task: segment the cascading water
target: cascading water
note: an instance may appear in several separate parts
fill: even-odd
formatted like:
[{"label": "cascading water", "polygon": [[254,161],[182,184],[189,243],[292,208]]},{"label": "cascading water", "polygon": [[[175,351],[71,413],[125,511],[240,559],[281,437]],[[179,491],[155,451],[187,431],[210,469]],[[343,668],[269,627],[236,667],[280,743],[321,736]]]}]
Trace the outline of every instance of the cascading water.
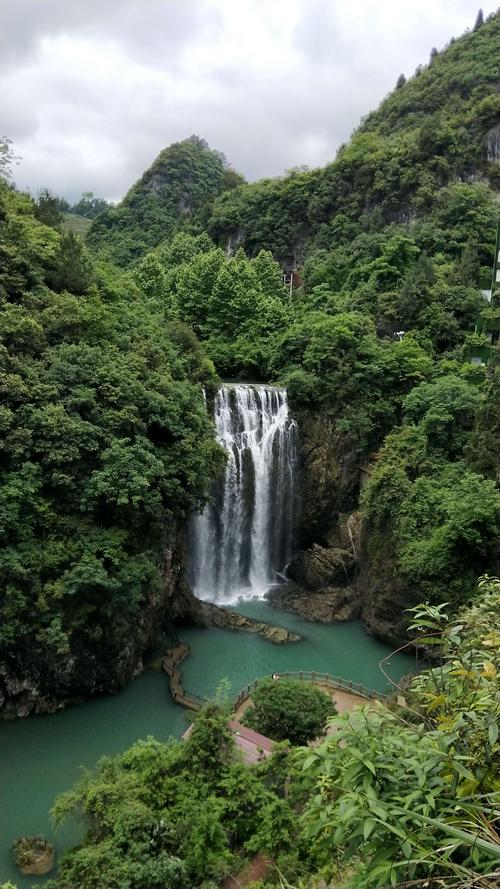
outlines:
[{"label": "cascading water", "polygon": [[193,520],[190,538],[190,563],[192,588],[198,597],[214,601],[234,601],[241,596],[260,596],[275,582],[290,560],[294,525],[297,437],[296,423],[289,416],[286,390],[262,385],[225,385],[217,392],[214,411],[217,437],[228,456],[224,478],[217,486],[213,503]]}]

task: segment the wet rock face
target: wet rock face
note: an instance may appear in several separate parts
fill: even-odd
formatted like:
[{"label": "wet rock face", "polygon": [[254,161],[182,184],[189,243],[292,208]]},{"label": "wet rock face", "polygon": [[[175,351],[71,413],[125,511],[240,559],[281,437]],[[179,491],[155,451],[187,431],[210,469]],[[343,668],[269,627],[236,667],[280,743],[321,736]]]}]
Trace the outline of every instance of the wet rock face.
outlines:
[{"label": "wet rock face", "polygon": [[359,571],[357,579],[360,607],[360,616],[369,632],[389,644],[397,645],[408,641],[407,628],[410,618],[404,610],[418,604],[417,597],[405,579],[400,576],[396,557],[391,548],[389,535],[375,534],[367,522],[363,524],[360,546]]},{"label": "wet rock face", "polygon": [[307,589],[313,591],[321,590],[333,584],[341,584],[349,581],[354,565],[354,557],[352,552],[338,548],[329,548],[323,547],[318,544],[313,544],[310,550],[300,551],[293,557],[288,570],[288,576]]},{"label": "wet rock face", "polygon": [[368,631],[390,644],[406,641],[407,616],[403,610],[414,604],[411,591],[398,575],[395,563],[387,549],[387,539],[372,539],[370,528],[363,525],[362,516],[358,508],[360,487],[370,475],[353,439],[337,432],[332,418],[298,410],[301,472],[301,515],[297,536],[298,547],[288,569],[288,575],[298,585],[273,591],[270,597],[270,603],[295,612],[307,619],[325,622],[361,617]]},{"label": "wet rock face", "polygon": [[323,623],[339,622],[353,619],[359,616],[359,603],[357,593],[354,587],[350,586],[338,587],[329,587],[315,592],[311,592],[292,584],[288,584],[270,591],[267,595],[270,604],[281,609],[295,613],[308,620]]},{"label": "wet rock face", "polygon": [[285,628],[264,623],[245,616],[208,602],[199,602],[199,615],[204,625],[220,627],[224,629],[244,631],[259,634],[278,644],[300,641],[300,636],[291,632]]},{"label": "wet rock face", "polygon": [[488,162],[500,164],[500,123],[499,123],[490,130],[487,135],[487,158]]},{"label": "wet rock face", "polygon": [[14,845],[14,857],[17,865],[20,871],[23,875],[43,875],[51,871],[55,862],[55,851],[53,845],[41,837],[36,836],[30,837],[25,836],[18,839]]},{"label": "wet rock face", "polygon": [[326,416],[299,409],[296,414],[299,431],[300,477],[300,514],[297,531],[298,545],[304,548],[313,543],[324,544],[335,528],[339,514],[352,511],[357,504],[359,489],[359,458],[357,446],[349,437],[336,431],[333,420]]}]

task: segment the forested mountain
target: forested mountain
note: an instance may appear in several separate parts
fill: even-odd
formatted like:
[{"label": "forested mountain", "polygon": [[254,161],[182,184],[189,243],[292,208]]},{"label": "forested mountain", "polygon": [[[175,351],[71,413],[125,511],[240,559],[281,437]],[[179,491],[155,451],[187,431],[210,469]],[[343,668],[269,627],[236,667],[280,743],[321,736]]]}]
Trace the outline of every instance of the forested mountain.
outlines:
[{"label": "forested mountain", "polygon": [[228,168],[223,155],[219,152],[210,150],[207,143],[198,137],[192,136],[182,142],[176,143],[162,151],[151,166],[131,189],[119,205],[100,214],[88,235],[89,244],[120,265],[127,265],[161,242],[169,239],[179,227],[187,226],[196,219],[204,219],[215,197],[224,190],[238,185],[244,179]]},{"label": "forested mountain", "polygon": [[[307,549],[313,543],[328,548],[339,514],[357,506],[360,474],[341,468],[374,461],[375,471],[363,499],[364,527],[358,583],[361,613],[376,632],[392,637],[403,631],[403,608],[422,599],[460,601],[472,593],[477,574],[497,564],[499,554],[500,496],[490,470],[481,475],[483,439],[474,431],[477,411],[497,387],[496,371],[486,387],[485,368],[470,365],[471,349],[484,341],[472,332],[477,318],[490,312],[479,289],[489,286],[498,213],[500,108],[500,18],[497,14],[438,53],[406,83],[403,77],[378,110],[367,117],[335,161],[323,169],[238,186],[219,195],[170,240],[167,216],[163,242],[136,265],[133,273],[143,289],[156,291],[172,316],[192,326],[221,376],[278,381],[286,386],[297,411],[310,410],[323,424],[322,441],[307,442],[315,423],[304,422],[304,453],[314,452],[316,464],[306,467],[304,522],[301,532],[306,563],[315,558]],[[299,265],[300,287],[291,293],[282,286],[281,271]],[[109,228],[102,241],[120,250],[121,236]],[[326,456],[325,436],[335,439],[338,457]],[[141,199],[155,214],[160,205],[143,190]],[[104,215],[94,224],[92,245],[106,219]],[[330,494],[325,485],[320,496],[317,483],[330,477]],[[130,208],[136,185],[122,206]]]},{"label": "forested mountain", "polygon": [[[247,184],[196,136],[166,148],[117,206],[99,211],[85,240],[62,231],[49,194],[35,202],[0,180],[0,648],[0,705],[7,716],[52,711],[68,702],[118,689],[142,668],[142,658],[192,601],[183,576],[186,523],[205,503],[224,462],[206,406],[222,378],[259,380],[286,386],[300,431],[302,511],[291,568],[307,618],[313,597],[327,596],[331,618],[359,615],[374,634],[398,643],[423,632],[426,648],[439,647],[440,657],[385,709],[336,719],[334,734],[311,751],[279,746],[272,758],[249,772],[235,756],[224,707],[209,705],[201,714],[186,745],[148,740],[90,773],[54,807],[58,821],[77,810],[88,827],[83,842],[64,859],[52,885],[66,889],[218,887],[256,852],[272,858],[278,869],[265,885],[326,885],[369,889],[408,879],[413,886],[498,886],[499,692],[499,582],[487,577],[500,569],[500,373],[496,346],[488,366],[470,362],[473,349],[486,344],[485,334],[472,332],[479,318],[498,330],[500,310],[480,292],[489,285],[500,197],[500,16],[499,12],[432,57],[408,82],[403,79],[325,168]],[[103,208],[88,198],[89,217]],[[292,288],[283,283],[293,269]]]},{"label": "forested mountain", "polygon": [[[396,87],[375,112],[369,114],[348,143],[341,148],[335,161],[324,168],[308,172],[292,171],[285,177],[243,186],[216,199],[207,229],[217,243],[238,242],[251,254],[267,248],[284,265],[291,267],[301,264],[312,246],[329,249],[350,243],[367,232],[380,232],[386,225],[407,223],[447,203],[445,187],[455,180],[470,183],[482,181],[499,188],[500,103],[498,65],[498,48],[500,37],[500,19],[497,13],[475,31],[465,34],[441,52],[433,51],[428,65],[420,69],[406,82],[400,78]],[[440,250],[440,244],[425,243],[425,249]]]}]

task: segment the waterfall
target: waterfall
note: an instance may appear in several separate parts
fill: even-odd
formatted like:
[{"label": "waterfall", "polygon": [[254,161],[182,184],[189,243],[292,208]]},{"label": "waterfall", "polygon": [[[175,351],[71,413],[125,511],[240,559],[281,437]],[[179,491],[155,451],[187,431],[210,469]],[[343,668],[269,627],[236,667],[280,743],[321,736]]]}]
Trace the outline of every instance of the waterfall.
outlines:
[{"label": "waterfall", "polygon": [[215,399],[214,414],[217,438],[227,453],[225,475],[216,487],[214,499],[192,522],[190,537],[190,579],[194,591],[199,598],[228,603],[241,597],[261,596],[286,568],[291,556],[295,503],[297,427],[289,415],[286,390],[262,385],[225,385],[218,392]]}]

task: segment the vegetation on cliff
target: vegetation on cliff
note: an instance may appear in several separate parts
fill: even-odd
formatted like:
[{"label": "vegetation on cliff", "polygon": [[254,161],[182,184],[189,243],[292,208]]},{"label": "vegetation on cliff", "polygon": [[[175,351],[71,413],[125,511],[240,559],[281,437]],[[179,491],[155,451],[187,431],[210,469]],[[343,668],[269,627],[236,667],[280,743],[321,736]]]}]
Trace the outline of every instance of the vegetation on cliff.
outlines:
[{"label": "vegetation on cliff", "polygon": [[94,264],[80,240],[72,234],[63,235],[35,219],[32,200],[0,184],[0,316],[2,403],[0,410],[2,481],[0,496],[1,573],[0,626],[1,662],[0,693],[8,703],[16,683],[35,686],[34,698],[53,695],[54,700],[127,681],[141,656],[141,645],[119,677],[127,645],[132,648],[146,600],[153,604],[165,585],[160,566],[178,525],[203,503],[222,458],[203,404],[201,383],[211,387],[216,379],[211,362],[204,357],[192,332],[180,323],[168,320],[160,300],[141,291],[135,282],[104,266]]},{"label": "vegetation on cliff", "polygon": [[480,566],[486,563],[492,564],[499,559],[500,493],[493,480],[475,472],[467,465],[464,450],[472,429],[479,396],[477,386],[460,376],[448,375],[415,387],[405,400],[403,425],[389,435],[380,451],[370,480],[362,499],[367,525],[365,532],[369,561],[380,562],[380,552],[385,552],[387,570],[400,576],[397,581],[405,591],[407,606],[422,594],[431,602],[453,601],[455,605],[471,593]]},{"label": "vegetation on cliff", "polygon": [[270,250],[277,259],[288,265],[300,265],[312,248],[332,250],[338,245],[348,245],[367,232],[378,232],[386,226],[405,224],[436,206],[446,207],[446,186],[458,179],[465,181],[486,177],[494,187],[499,185],[500,170],[489,160],[486,143],[487,134],[500,120],[497,59],[500,36],[500,17],[498,13],[473,32],[467,32],[439,53],[433,55],[428,65],[418,69],[414,77],[396,87],[376,111],[368,115],[347,145],[341,148],[335,161],[322,169],[310,171],[292,171],[281,179],[268,179],[224,193],[216,200],[208,225],[209,234],[219,243],[238,233],[239,242],[253,256],[261,249]]},{"label": "vegetation on cliff", "polygon": [[122,265],[128,265],[161,242],[170,239],[177,229],[201,221],[207,215],[211,204],[218,194],[237,185],[243,178],[228,168],[224,157],[219,152],[210,150],[206,142],[195,135],[163,150],[137,183],[132,187],[120,204],[99,214],[87,236],[89,244],[110,259]]}]

